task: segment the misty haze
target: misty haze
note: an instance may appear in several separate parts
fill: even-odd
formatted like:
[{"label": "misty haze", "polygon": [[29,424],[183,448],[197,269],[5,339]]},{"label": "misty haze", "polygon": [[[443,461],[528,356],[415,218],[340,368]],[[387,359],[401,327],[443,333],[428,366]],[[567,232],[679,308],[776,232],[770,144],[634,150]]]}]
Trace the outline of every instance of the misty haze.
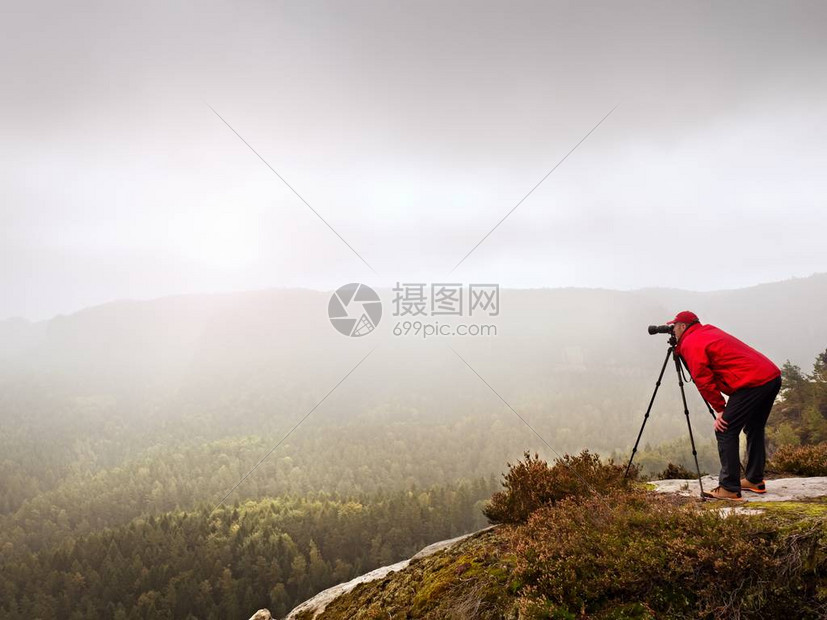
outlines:
[{"label": "misty haze", "polygon": [[35,3],[4,3],[0,42],[3,83],[0,161],[0,618],[293,618],[827,618],[827,208],[827,66],[827,8],[818,3],[439,2]]}]

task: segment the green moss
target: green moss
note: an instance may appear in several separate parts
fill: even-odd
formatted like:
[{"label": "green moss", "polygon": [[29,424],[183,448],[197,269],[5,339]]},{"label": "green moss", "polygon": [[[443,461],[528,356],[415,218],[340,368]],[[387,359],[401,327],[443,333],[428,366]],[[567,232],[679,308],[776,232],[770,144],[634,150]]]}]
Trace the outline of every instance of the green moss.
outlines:
[{"label": "green moss", "polygon": [[456,576],[449,571],[442,567],[433,572],[426,572],[418,593],[412,601],[412,612],[416,615],[420,615],[432,607],[435,601],[450,588]]},{"label": "green moss", "polygon": [[802,519],[815,518],[827,518],[827,498],[815,498],[810,500],[786,501],[781,502],[755,501],[750,501],[747,506],[751,508],[764,510],[767,515],[776,516],[789,520],[797,521]]},{"label": "green moss", "polygon": [[509,587],[515,561],[514,555],[507,552],[507,536],[501,527],[475,535],[446,550],[412,562],[405,570],[390,575],[385,579],[361,585],[331,603],[321,617],[325,619],[364,620],[378,618],[462,619],[472,617],[483,619],[504,618],[516,597]]},{"label": "green moss", "polygon": [[474,584],[475,591],[481,600],[496,599],[504,592],[515,561],[513,555],[509,560],[496,559],[477,545],[470,545],[465,552],[446,553],[443,557],[434,558],[424,573],[420,589],[411,602],[411,612],[414,617],[420,617],[440,606],[446,594],[459,588],[461,584]]}]

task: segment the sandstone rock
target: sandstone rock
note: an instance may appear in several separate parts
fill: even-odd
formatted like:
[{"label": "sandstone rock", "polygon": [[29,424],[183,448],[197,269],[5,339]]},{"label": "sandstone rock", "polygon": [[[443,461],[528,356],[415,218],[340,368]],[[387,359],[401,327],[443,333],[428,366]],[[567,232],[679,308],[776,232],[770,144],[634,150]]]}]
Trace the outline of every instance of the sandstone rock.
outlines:
[{"label": "sandstone rock", "polygon": [[[771,479],[766,481],[767,492],[763,494],[755,494],[748,492],[742,492],[743,497],[748,500],[764,501],[788,501],[800,499],[827,496],[827,477],[802,477],[798,478],[791,478]],[[699,488],[697,479],[689,480],[663,480],[653,481],[657,491],[667,493],[676,493],[689,496],[700,496]],[[702,479],[704,491],[708,491],[718,485],[718,476],[704,476]]]}]

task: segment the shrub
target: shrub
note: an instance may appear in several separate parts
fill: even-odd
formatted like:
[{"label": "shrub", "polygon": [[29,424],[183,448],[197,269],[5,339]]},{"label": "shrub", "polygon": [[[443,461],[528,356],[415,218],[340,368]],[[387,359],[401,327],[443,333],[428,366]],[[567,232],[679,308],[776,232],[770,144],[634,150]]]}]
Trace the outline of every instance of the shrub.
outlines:
[{"label": "shrub", "polygon": [[[697,472],[688,470],[687,468],[682,465],[677,465],[670,462],[664,470],[658,475],[658,479],[666,480],[669,479],[693,479],[697,478]],[[706,472],[701,472],[701,475],[706,475]]]},{"label": "shrub", "polygon": [[516,555],[515,578],[523,584],[518,603],[522,618],[763,618],[774,617],[817,618],[826,610],[818,592],[827,563],[823,550],[827,540],[827,524],[822,517],[793,528],[780,528],[766,516],[722,515],[717,511],[699,511],[694,504],[679,505],[663,497],[634,490],[611,493],[603,497],[572,497],[534,512],[526,524],[513,529],[512,537]]},{"label": "shrub", "polygon": [[818,444],[798,446],[789,445],[780,447],[772,456],[770,467],[775,471],[806,476],[827,476],[827,441]]},{"label": "shrub", "polygon": [[509,472],[503,476],[505,489],[494,494],[482,511],[491,523],[524,523],[532,512],[543,506],[552,505],[567,497],[582,496],[594,493],[602,494],[612,489],[629,488],[631,481],[638,478],[638,470],[633,465],[628,478],[624,479],[625,467],[612,462],[602,463],[598,455],[585,450],[577,456],[566,455],[555,460],[555,464],[551,467],[536,454],[532,457],[528,451],[524,453],[525,460],[509,465]]}]

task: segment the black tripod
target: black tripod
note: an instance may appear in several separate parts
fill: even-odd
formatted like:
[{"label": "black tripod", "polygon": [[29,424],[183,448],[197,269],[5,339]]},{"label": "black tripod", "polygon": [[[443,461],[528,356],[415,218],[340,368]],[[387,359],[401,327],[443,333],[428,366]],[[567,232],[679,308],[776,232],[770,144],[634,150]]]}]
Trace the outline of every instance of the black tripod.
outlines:
[{"label": "black tripod", "polygon": [[[701,499],[704,500],[702,481],[693,434],[690,421],[688,407],[684,388],[683,369],[681,365],[683,360],[675,351],[677,340],[674,335],[671,335],[669,341],[669,347],[648,406],[625,472],[624,477],[628,476],[631,466],[656,396],[659,388],[667,365],[671,356],[674,361],[680,390],[694,459],[700,487]],[[709,413],[715,418],[715,414],[709,404],[704,400]]]}]

